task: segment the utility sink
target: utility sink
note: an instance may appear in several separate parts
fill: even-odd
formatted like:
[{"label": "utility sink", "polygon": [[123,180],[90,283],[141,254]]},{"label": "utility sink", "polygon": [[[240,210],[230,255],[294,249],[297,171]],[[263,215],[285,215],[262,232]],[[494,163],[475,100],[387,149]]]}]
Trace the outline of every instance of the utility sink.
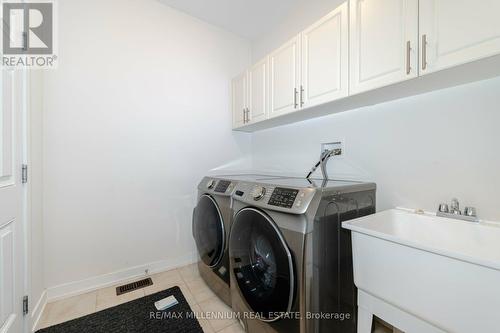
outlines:
[{"label": "utility sink", "polygon": [[407,333],[478,332],[500,332],[500,224],[483,222],[475,223],[444,218],[429,214],[417,214],[407,210],[394,209],[342,223],[343,227],[352,231],[352,240],[355,284],[358,288],[358,333],[370,333],[373,314]]}]

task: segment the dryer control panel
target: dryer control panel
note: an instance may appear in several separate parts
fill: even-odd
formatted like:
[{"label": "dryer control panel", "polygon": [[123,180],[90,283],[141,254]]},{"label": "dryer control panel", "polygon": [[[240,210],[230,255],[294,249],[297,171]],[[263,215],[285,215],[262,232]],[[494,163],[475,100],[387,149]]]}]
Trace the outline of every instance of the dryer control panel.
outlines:
[{"label": "dryer control panel", "polygon": [[231,181],[225,180],[219,180],[216,187],[215,188],[214,192],[219,193],[224,193],[227,191],[231,184]]},{"label": "dryer control panel", "polygon": [[198,190],[207,193],[222,196],[231,196],[236,185],[236,183],[230,180],[224,179],[218,179],[209,177],[205,177],[202,181],[198,187]]}]

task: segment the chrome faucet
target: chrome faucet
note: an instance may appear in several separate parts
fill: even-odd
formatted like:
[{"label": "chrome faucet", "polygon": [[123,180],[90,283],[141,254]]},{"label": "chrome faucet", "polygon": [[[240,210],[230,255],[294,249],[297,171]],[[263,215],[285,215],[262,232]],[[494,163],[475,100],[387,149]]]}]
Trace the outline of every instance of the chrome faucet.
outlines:
[{"label": "chrome faucet", "polygon": [[314,166],[306,177],[308,180],[320,165],[321,169],[321,170],[324,181],[329,179],[327,169],[327,164],[330,157],[342,155],[342,149],[340,148],[335,148],[337,149],[325,150],[321,153],[319,161]]},{"label": "chrome faucet", "polygon": [[453,198],[448,209],[448,204],[443,203],[439,205],[437,216],[450,218],[468,221],[473,222],[479,222],[477,214],[476,208],[472,207],[465,207],[463,214],[460,209],[460,205],[458,199]]},{"label": "chrome faucet", "polygon": [[461,215],[460,206],[458,199],[454,198],[453,198],[451,202],[450,208],[451,207],[450,213],[457,215]]}]

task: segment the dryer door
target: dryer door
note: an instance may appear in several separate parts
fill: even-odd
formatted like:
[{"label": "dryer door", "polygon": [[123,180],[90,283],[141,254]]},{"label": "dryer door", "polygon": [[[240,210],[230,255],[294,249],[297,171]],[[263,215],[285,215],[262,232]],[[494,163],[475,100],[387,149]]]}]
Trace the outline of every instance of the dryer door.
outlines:
[{"label": "dryer door", "polygon": [[233,273],[236,280],[240,293],[252,311],[263,321],[276,321],[284,314],[290,311],[292,307],[295,287],[294,282],[294,269],[292,257],[287,245],[275,223],[265,213],[253,208],[244,208],[237,213],[233,222],[230,239],[229,250]]},{"label": "dryer door", "polygon": [[199,254],[203,262],[210,267],[215,267],[219,263],[223,256],[225,245],[225,237],[224,222],[218,206],[215,200],[210,196],[205,194],[201,196],[193,213],[193,234]]}]

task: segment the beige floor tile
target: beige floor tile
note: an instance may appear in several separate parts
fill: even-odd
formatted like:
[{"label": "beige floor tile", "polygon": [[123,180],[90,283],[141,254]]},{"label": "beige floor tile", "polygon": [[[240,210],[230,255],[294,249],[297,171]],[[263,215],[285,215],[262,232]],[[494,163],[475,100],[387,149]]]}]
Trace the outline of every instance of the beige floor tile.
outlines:
[{"label": "beige floor tile", "polygon": [[192,294],[193,294],[194,298],[198,304],[209,299],[214,297],[215,295],[211,289],[207,286],[204,280],[200,278],[196,278],[187,282],[187,285]]},{"label": "beige floor tile", "polygon": [[122,304],[145,296],[144,289],[140,289],[135,291],[123,294],[119,296],[116,295],[116,286],[105,288],[97,291],[97,311],[99,311]]},{"label": "beige floor tile", "polygon": [[185,284],[180,274],[177,270],[173,270],[165,272],[156,274],[151,276],[154,285],[144,288],[144,290],[146,295],[150,295],[170,288],[176,286],[184,285]]},{"label": "beige floor tile", "polygon": [[180,273],[177,269],[172,269],[174,270],[171,270],[152,275],[151,277],[154,283],[167,281],[170,282],[183,282],[183,280]]},{"label": "beige floor tile", "polygon": [[214,331],[217,332],[236,323],[237,323],[231,308],[230,308],[217,297],[213,297],[205,301],[198,303],[201,309],[209,318],[209,322]]},{"label": "beige floor tile", "polygon": [[242,327],[239,323],[236,323],[219,331],[218,333],[245,333],[244,329]]},{"label": "beige floor tile", "polygon": [[96,310],[96,304],[97,292],[92,292],[47,304],[41,318],[38,328],[43,328],[51,326],[87,315],[94,313]]},{"label": "beige floor tile", "polygon": [[199,272],[198,269],[198,264],[196,263],[194,264],[189,265],[179,268],[178,269],[178,270],[185,282],[188,282],[200,278]]}]

